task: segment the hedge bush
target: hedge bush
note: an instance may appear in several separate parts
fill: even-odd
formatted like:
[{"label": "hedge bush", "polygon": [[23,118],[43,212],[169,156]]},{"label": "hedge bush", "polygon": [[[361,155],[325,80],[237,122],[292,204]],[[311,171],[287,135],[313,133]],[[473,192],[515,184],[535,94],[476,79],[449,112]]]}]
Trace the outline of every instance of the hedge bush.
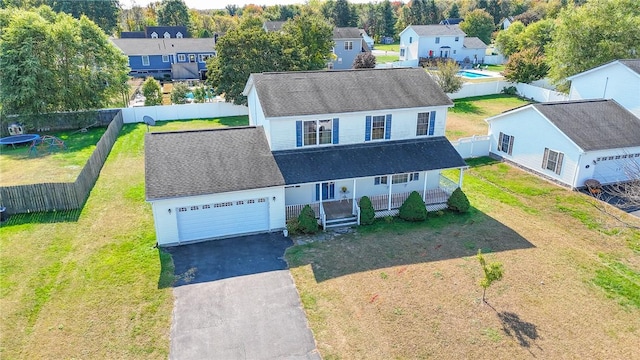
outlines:
[{"label": "hedge bush", "polygon": [[318,232],[318,225],[315,214],[314,210],[307,204],[302,210],[298,217],[298,228],[302,233],[311,234]]},{"label": "hedge bush", "polygon": [[470,207],[470,204],[468,199],[464,192],[459,188],[457,188],[448,199],[447,204],[450,210],[459,212],[463,213],[468,211]]},{"label": "hedge bush", "polygon": [[371,202],[370,198],[364,195],[360,200],[359,204],[360,210],[360,221],[361,225],[369,225],[374,223],[375,217],[375,211]]},{"label": "hedge bush", "polygon": [[405,201],[402,205],[399,210],[399,218],[409,221],[422,221],[426,220],[427,216],[427,212],[425,204],[422,198],[418,192],[413,191]]}]

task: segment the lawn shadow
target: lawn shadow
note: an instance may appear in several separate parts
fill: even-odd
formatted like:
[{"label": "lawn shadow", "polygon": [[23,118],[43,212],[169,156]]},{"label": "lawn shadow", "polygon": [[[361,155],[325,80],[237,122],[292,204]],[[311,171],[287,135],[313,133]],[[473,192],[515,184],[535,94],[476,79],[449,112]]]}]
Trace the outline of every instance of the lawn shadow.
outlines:
[{"label": "lawn shadow", "polygon": [[408,223],[397,220],[388,223],[380,222],[370,226],[358,229],[355,234],[347,235],[328,241],[311,243],[294,247],[287,251],[287,259],[291,267],[311,264],[316,282],[320,282],[355,273],[398,266],[475,256],[480,248],[484,253],[533,248],[535,246],[504,224],[473,208],[469,214],[457,214],[448,212],[444,215],[431,217],[424,223]]},{"label": "lawn shadow", "polygon": [[502,325],[504,333],[508,336],[516,339],[521,347],[530,348],[533,342],[539,337],[536,325],[523,320],[515,313],[503,311],[497,313]]},{"label": "lawn shadow", "polygon": [[62,211],[40,212],[26,213],[9,215],[6,221],[0,223],[0,227],[7,227],[31,223],[50,223],[73,222],[77,222],[80,216],[82,209],[79,209]]},{"label": "lawn shadow", "polygon": [[470,101],[464,100],[460,100],[462,101],[456,101],[454,102],[454,106],[451,110],[452,113],[467,114],[476,114],[480,115],[484,113],[484,111],[478,106],[474,104]]},{"label": "lawn shadow", "polygon": [[279,233],[272,233],[243,236],[218,240],[213,240],[159,249],[161,272],[158,284],[159,288],[171,286],[175,287],[267,272],[288,269],[283,256],[286,249],[292,245],[292,241]]}]

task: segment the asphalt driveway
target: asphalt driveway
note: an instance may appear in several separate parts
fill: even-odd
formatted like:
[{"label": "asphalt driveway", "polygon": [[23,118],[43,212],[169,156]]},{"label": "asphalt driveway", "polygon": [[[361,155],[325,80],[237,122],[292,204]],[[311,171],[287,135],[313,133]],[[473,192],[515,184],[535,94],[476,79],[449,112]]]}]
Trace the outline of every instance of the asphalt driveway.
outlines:
[{"label": "asphalt driveway", "polygon": [[301,306],[299,297],[283,256],[286,248],[292,245],[291,241],[280,234],[263,234],[185,245],[166,249],[172,254],[175,266],[175,273],[179,278],[174,288],[175,299],[170,337],[170,359],[322,359],[317,351],[314,339]]}]

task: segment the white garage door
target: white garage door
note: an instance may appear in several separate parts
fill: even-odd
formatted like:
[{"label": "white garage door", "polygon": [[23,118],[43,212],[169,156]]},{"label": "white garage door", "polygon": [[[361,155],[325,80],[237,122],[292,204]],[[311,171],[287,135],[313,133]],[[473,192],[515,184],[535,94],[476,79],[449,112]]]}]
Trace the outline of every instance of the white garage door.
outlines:
[{"label": "white garage door", "polygon": [[640,158],[640,154],[631,154],[629,155],[625,154],[623,155],[611,156],[598,158],[594,171],[594,178],[604,184],[625,181],[629,180],[629,172],[639,168]]},{"label": "white garage door", "polygon": [[269,230],[269,208],[267,198],[251,199],[189,206],[177,208],[178,231],[180,242],[235,235]]}]

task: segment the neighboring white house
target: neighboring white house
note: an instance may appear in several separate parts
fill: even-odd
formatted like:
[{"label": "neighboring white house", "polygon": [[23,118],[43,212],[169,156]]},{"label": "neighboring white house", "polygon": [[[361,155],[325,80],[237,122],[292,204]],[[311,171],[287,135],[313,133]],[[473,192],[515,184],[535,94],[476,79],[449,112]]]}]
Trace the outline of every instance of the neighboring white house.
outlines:
[{"label": "neighboring white house", "polygon": [[486,52],[487,45],[476,37],[467,37],[465,33],[456,25],[410,25],[400,33],[400,61],[410,62],[414,66],[418,65],[420,58],[451,58],[459,62],[482,63]]},{"label": "neighboring white house", "polygon": [[[148,134],[145,139],[146,198],[152,205],[158,242],[160,246],[285,229],[285,220],[297,216],[305,205],[311,205],[323,226],[359,222],[358,200],[365,195],[370,197],[379,216],[394,214],[412,190],[419,192],[431,210],[445,208],[448,197],[461,183],[465,162],[444,136],[447,110],[454,104],[423,69],[399,69],[270,73],[251,74],[243,93],[248,96],[250,127]],[[460,177],[457,184],[439,175],[443,169],[460,169]]]},{"label": "neighboring white house", "polygon": [[574,101],[532,104],[517,108],[487,119],[489,125],[490,153],[573,188],[583,187],[587,179],[595,179],[604,184],[627,181],[629,177],[628,169],[640,165],[640,119],[613,100],[576,100]]},{"label": "neighboring white house", "polygon": [[640,118],[640,59],[628,59],[626,60],[615,60],[581,73],[566,78],[571,81],[571,87],[569,95],[570,99],[613,99]]}]

